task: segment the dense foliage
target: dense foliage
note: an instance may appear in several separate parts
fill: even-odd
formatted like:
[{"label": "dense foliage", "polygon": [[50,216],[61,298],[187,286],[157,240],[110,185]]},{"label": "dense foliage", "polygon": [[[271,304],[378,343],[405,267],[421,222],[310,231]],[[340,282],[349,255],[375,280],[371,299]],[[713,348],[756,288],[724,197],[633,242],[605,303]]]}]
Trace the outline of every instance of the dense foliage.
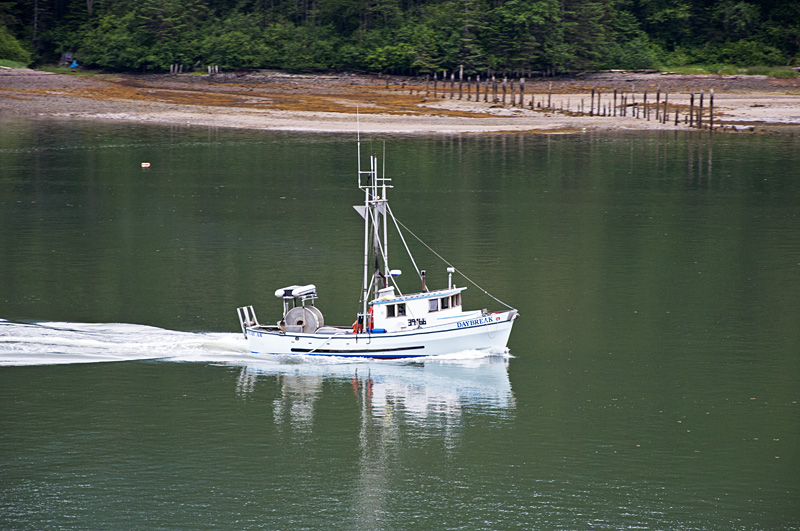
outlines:
[{"label": "dense foliage", "polygon": [[355,69],[401,73],[426,73],[463,67],[467,73],[493,71],[557,71],[605,68],[643,68],[694,63],[759,64],[779,65],[793,63],[800,47],[800,2],[777,0],[0,0],[0,59],[55,61],[66,51],[73,51],[83,65],[122,70],[163,71],[173,64],[201,67],[214,64],[226,69],[259,68],[308,69]]}]

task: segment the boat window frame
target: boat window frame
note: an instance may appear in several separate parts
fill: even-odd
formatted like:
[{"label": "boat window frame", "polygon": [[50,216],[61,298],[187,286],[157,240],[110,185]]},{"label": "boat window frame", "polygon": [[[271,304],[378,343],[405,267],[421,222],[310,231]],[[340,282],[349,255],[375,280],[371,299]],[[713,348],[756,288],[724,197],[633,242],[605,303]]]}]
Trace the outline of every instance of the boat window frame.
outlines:
[{"label": "boat window frame", "polygon": [[441,298],[440,307],[442,311],[443,311],[450,308],[450,296],[446,296],[448,297],[443,297]]},{"label": "boat window frame", "polygon": [[437,298],[430,298],[428,304],[428,312],[431,313],[439,311],[439,299]]},{"label": "boat window frame", "polygon": [[397,306],[397,317],[405,317],[406,315],[406,304],[404,303],[399,303],[395,306]]},{"label": "boat window frame", "polygon": [[386,312],[387,318],[394,318],[396,313],[396,305],[392,304],[387,304],[386,307]]}]

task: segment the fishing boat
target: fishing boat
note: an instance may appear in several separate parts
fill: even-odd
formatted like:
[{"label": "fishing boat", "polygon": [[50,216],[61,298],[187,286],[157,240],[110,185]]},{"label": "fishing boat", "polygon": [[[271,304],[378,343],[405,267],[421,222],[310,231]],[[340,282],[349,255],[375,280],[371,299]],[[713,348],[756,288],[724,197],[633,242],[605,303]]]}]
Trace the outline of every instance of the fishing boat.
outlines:
[{"label": "fishing boat", "polygon": [[[418,269],[400,227],[413,235],[394,215],[387,199],[387,191],[392,188],[391,179],[379,174],[377,155],[370,155],[369,170],[361,168],[361,143],[358,139],[358,187],[364,195],[364,204],[354,207],[364,220],[363,286],[355,321],[352,326],[326,326],[322,312],[314,305],[319,295],[314,284],[286,286],[275,291],[275,296],[282,300],[283,312],[275,325],[259,323],[252,305],[237,308],[240,325],[250,351],[256,354],[289,354],[386,359],[429,357],[474,350],[496,353],[504,352],[518,311],[492,296],[447,262],[448,286],[430,291],[426,284],[426,271]],[[397,283],[402,271],[389,268],[388,237],[390,225],[396,230],[422,284],[419,292],[405,294]],[[453,284],[453,273],[458,274],[506,308],[499,311],[463,310],[462,294],[468,287]]]}]

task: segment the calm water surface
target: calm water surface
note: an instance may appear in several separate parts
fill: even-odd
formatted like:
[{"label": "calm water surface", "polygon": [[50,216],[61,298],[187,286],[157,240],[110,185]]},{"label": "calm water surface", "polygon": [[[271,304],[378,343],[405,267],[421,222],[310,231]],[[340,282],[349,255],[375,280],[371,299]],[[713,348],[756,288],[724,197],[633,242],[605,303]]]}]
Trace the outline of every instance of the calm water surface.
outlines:
[{"label": "calm water surface", "polygon": [[[327,323],[348,324],[354,319],[360,287],[361,220],[349,205],[361,202],[355,178],[355,144],[349,136],[314,136],[185,128],[28,121],[2,123],[0,145],[0,529],[800,529],[800,141],[796,137],[718,136],[652,133],[554,136],[373,137],[363,149],[386,153],[394,213],[415,233],[492,294],[521,310],[506,356],[482,357],[473,352],[429,362],[350,362],[299,358],[255,359],[244,350],[234,308],[254,303],[262,321],[277,320],[281,303],[271,293],[281,285],[316,283]],[[432,287],[446,283],[445,265],[414,240],[409,242]],[[398,241],[391,256],[409,291],[417,287]],[[495,308],[497,303],[473,287],[465,293],[465,306]]]}]

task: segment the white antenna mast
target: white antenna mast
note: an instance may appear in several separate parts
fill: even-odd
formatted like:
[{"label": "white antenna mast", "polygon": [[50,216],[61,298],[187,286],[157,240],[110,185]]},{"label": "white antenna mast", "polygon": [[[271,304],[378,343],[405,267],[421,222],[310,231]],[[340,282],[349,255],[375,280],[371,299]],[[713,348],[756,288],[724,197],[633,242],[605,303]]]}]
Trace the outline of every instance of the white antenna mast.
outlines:
[{"label": "white antenna mast", "polygon": [[388,280],[391,276],[388,260],[388,208],[387,189],[385,173],[386,165],[386,145],[384,140],[383,145],[383,160],[382,171],[383,175],[382,182],[382,198],[384,202],[383,213],[383,251],[384,257],[385,283],[388,287]]}]

